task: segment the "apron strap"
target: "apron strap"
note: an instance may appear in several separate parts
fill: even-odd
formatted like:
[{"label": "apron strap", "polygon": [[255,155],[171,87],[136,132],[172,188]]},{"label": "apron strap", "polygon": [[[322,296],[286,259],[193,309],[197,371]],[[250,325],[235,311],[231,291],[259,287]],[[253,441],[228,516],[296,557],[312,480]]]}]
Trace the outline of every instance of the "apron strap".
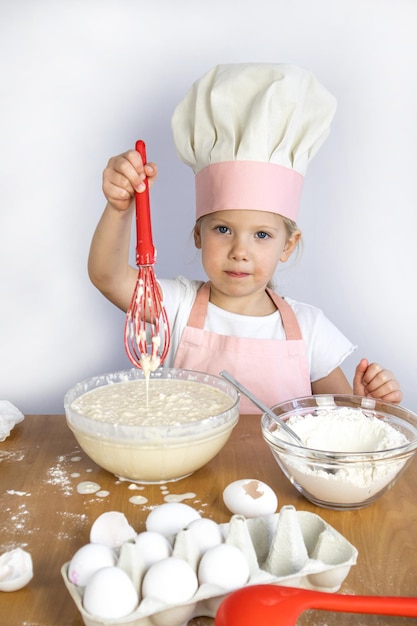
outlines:
[{"label": "apron strap", "polygon": [[206,281],[197,291],[196,297],[194,302],[189,316],[187,325],[196,328],[203,329],[209,300],[210,292],[210,282]]},{"label": "apron strap", "polygon": [[[287,340],[302,340],[302,335],[298,322],[293,310],[289,304],[281,297],[270,289],[266,289],[267,293],[276,306],[281,316],[284,329]],[[210,282],[208,281],[198,289],[195,300],[190,313],[187,325],[195,328],[203,329],[210,295]]]},{"label": "apron strap", "polygon": [[280,296],[268,288],[266,291],[276,306],[281,316],[283,325],[287,340],[302,340],[302,335],[301,330],[299,326],[297,318],[291,306]]}]

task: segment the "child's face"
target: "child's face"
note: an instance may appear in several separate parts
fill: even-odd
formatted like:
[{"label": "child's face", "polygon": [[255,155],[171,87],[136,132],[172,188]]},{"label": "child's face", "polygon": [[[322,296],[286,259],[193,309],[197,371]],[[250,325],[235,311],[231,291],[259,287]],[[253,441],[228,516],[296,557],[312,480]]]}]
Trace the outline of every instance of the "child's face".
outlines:
[{"label": "child's face", "polygon": [[228,296],[248,296],[252,293],[263,291],[272,277],[279,262],[288,260],[301,234],[299,230],[289,237],[283,217],[273,213],[250,210],[225,210],[206,215],[196,224],[194,236],[196,247],[202,249],[202,262],[206,273],[213,286]]}]

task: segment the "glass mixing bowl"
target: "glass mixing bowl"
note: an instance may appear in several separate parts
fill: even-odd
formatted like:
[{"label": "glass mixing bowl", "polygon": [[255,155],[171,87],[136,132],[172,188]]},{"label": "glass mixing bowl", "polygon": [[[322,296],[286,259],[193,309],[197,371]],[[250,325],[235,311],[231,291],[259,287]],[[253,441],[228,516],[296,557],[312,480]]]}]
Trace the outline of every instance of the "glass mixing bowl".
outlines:
[{"label": "glass mixing bowl", "polygon": [[[344,395],[317,395],[284,402],[272,407],[273,412],[292,427],[301,437],[305,446],[295,444],[269,415],[264,414],[261,419],[262,434],[280,468],[293,485],[306,499],[321,507],[338,510],[359,509],[372,503],[393,486],[395,482],[411,461],[417,448],[417,415],[403,407],[364,397]],[[309,423],[309,430],[304,428]]]},{"label": "glass mixing bowl", "polygon": [[[219,377],[189,370],[169,368],[161,368],[150,374],[149,387],[149,401],[156,392],[164,397],[160,408],[153,413],[145,409],[143,391],[146,387],[146,381],[142,370],[134,369],[99,375],[79,382],[65,394],[64,405],[67,423],[84,452],[101,467],[124,479],[145,483],[160,483],[177,480],[189,475],[206,464],[223,448],[239,418],[239,393],[230,383]],[[93,417],[84,409],[76,408],[81,397],[84,402],[87,394],[99,392]],[[134,399],[135,406],[126,405],[126,399],[134,390],[133,385],[141,387],[140,395]],[[171,380],[176,387],[166,392],[160,386]],[[175,418],[170,418],[170,405],[180,410]],[[200,397],[201,391],[209,392],[209,400]],[[117,416],[119,411],[123,414],[123,418]],[[108,411],[108,402],[113,408]],[[226,408],[218,409],[219,404]]]}]

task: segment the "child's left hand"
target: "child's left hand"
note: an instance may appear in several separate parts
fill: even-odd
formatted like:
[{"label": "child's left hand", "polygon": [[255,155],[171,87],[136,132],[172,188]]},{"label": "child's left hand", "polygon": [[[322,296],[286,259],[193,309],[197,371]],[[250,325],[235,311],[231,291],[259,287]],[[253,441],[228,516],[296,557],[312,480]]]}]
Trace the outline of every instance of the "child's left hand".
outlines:
[{"label": "child's left hand", "polygon": [[383,368],[378,363],[369,363],[367,359],[362,358],[356,369],[353,381],[353,393],[356,395],[369,396],[382,401],[392,403],[400,403],[403,398],[399,383],[391,372]]}]

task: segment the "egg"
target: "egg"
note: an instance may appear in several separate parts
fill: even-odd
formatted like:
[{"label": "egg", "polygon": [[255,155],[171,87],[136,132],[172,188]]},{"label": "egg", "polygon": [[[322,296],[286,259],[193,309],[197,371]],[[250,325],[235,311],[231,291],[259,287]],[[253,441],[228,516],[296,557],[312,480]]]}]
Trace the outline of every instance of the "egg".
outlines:
[{"label": "egg", "polygon": [[226,506],[233,514],[239,514],[249,518],[253,518],[272,514],[276,512],[278,505],[278,499],[274,491],[266,484],[256,479],[242,479],[231,483],[223,490],[223,499]]},{"label": "egg", "polygon": [[113,550],[108,546],[100,544],[86,544],[77,551],[72,558],[69,564],[68,571],[68,577],[71,582],[78,586],[84,587],[95,572],[101,568],[116,565],[116,556]]},{"label": "egg", "polygon": [[197,547],[200,556],[205,553],[208,549],[220,544],[223,542],[223,536],[219,526],[215,521],[207,518],[201,518],[192,521],[186,528],[191,535]]},{"label": "egg", "polygon": [[156,532],[168,537],[176,534],[183,529],[194,520],[202,517],[197,511],[187,504],[176,502],[165,503],[156,507],[151,511],[146,520],[146,530]]},{"label": "egg", "polygon": [[137,608],[139,600],[138,594],[131,580],[125,571],[115,566],[103,568],[95,572],[91,577],[85,588],[83,598],[83,605],[86,611],[95,617],[109,619],[117,619],[122,618],[130,614]]},{"label": "egg", "polygon": [[167,557],[171,556],[172,550],[171,545],[165,536],[153,531],[145,531],[138,534],[136,538],[135,542],[139,549],[140,555],[145,568],[147,569],[154,563]]},{"label": "egg", "polygon": [[249,565],[242,551],[232,544],[221,544],[208,550],[201,558],[198,568],[198,579],[200,584],[207,584],[219,586],[228,591],[238,588],[244,585],[248,582],[250,575]]},{"label": "egg", "polygon": [[142,584],[142,594],[143,598],[150,597],[161,601],[167,604],[179,604],[184,603],[190,600],[198,589],[198,580],[195,572],[188,562],[180,558],[172,557],[161,560],[153,564],[146,572]]},{"label": "egg", "polygon": [[136,532],[129,524],[124,514],[116,511],[110,511],[102,514],[96,519],[91,528],[90,533],[90,543],[96,543],[103,544],[113,548],[120,547],[123,543],[136,538]]}]

